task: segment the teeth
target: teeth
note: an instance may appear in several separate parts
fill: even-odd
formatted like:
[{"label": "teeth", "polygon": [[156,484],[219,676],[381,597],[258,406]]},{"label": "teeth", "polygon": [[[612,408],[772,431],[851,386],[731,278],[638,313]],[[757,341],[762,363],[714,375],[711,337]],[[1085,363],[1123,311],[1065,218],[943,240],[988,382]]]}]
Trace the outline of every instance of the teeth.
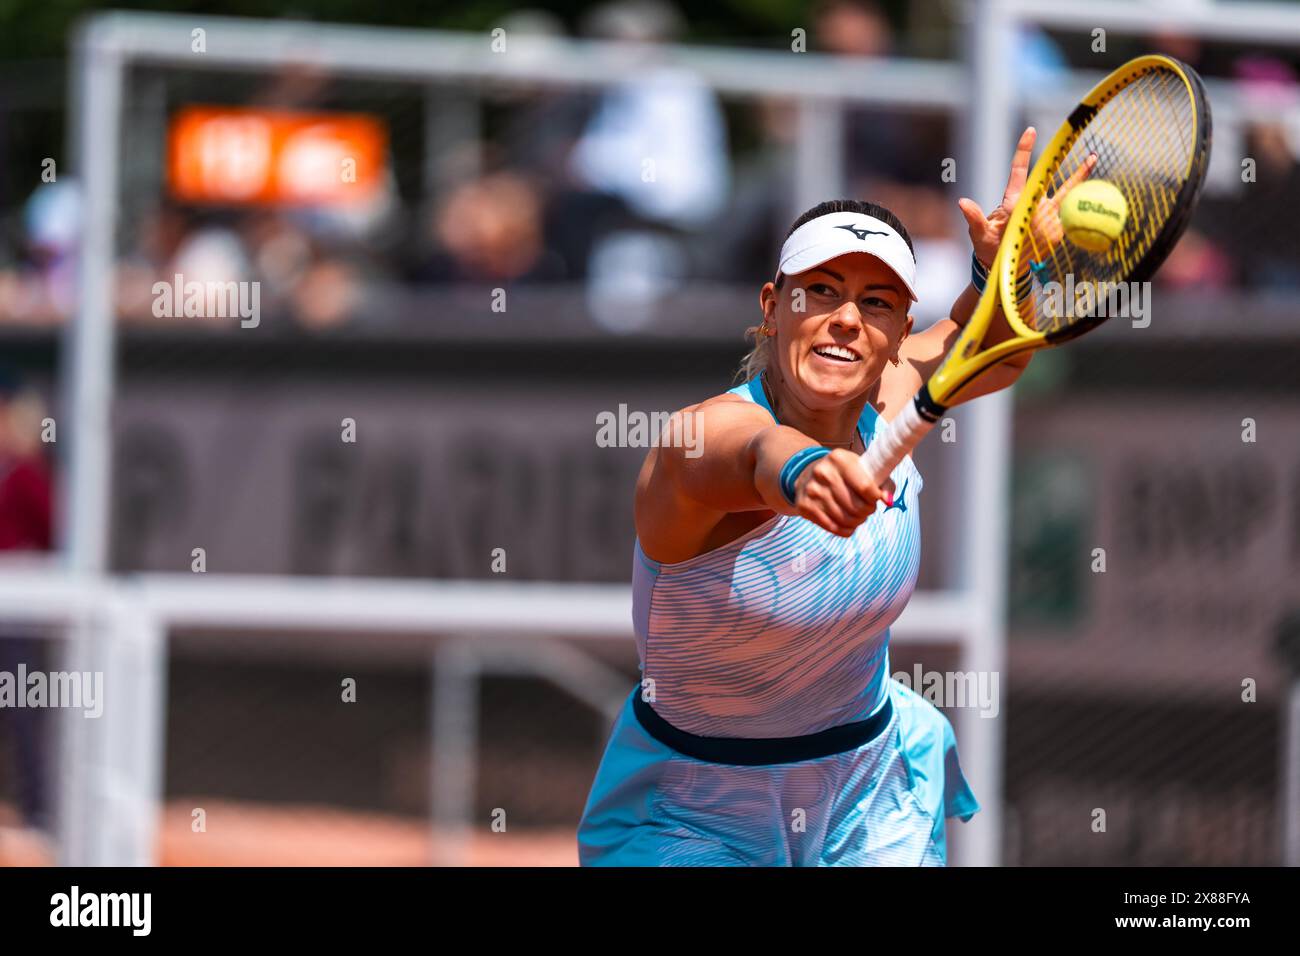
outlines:
[{"label": "teeth", "polygon": [[814,350],[817,354],[821,355],[849,361],[856,361],[857,359],[853,352],[845,348],[837,346],[826,346],[819,347]]}]

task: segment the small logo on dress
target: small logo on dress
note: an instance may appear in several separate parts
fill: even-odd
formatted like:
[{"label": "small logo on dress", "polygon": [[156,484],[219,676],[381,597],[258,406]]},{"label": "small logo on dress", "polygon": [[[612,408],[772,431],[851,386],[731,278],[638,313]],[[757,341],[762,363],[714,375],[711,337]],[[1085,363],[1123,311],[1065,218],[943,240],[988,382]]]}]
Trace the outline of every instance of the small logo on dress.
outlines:
[{"label": "small logo on dress", "polygon": [[909,479],[906,479],[898,495],[893,499],[892,503],[886,506],[885,511],[891,510],[896,508],[901,511],[906,512],[907,508],[904,499]]}]

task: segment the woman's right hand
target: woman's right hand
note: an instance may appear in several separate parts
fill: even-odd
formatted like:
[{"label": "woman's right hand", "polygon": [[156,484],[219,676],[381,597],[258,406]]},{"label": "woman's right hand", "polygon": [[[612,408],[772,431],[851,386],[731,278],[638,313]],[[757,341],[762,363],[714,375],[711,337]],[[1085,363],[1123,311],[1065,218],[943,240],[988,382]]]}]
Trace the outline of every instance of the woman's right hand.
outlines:
[{"label": "woman's right hand", "polygon": [[893,481],[886,481],[883,488],[876,485],[863,465],[860,455],[844,449],[836,449],[805,467],[794,483],[795,495],[794,507],[796,513],[837,536],[848,537],[876,511],[878,501],[884,500],[887,507],[892,505]]}]

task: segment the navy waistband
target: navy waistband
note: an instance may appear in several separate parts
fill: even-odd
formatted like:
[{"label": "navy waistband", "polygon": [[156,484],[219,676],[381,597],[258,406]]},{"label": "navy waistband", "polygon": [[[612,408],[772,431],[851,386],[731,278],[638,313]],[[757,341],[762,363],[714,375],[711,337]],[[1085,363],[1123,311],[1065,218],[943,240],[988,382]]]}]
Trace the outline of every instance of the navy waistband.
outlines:
[{"label": "navy waistband", "polygon": [[753,766],[786,763],[816,759],[852,750],[876,738],[886,729],[892,717],[892,703],[887,695],[883,706],[874,714],[864,720],[834,727],[808,735],[784,738],[729,738],[700,736],[683,731],[670,724],[651,707],[638,688],[633,695],[633,709],[638,720],[647,733],[666,746],[686,756],[713,763]]}]

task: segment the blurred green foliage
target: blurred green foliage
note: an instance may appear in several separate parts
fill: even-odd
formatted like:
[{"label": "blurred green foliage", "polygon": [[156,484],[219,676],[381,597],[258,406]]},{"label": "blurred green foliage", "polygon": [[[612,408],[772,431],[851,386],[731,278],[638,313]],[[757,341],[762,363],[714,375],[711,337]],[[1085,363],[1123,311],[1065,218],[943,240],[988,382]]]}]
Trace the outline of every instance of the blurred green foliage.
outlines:
[{"label": "blurred green foliage", "polygon": [[[509,14],[523,10],[546,10],[556,15],[573,31],[585,12],[601,4],[587,0],[550,0],[534,3],[505,0],[442,0],[438,2],[354,0],[169,0],[0,0],[0,59],[53,58],[65,53],[70,28],[80,16],[90,12],[117,9],[201,15],[218,15],[409,27],[471,30],[488,29]],[[813,4],[805,0],[713,0],[706,4],[682,2],[675,5],[688,22],[688,39],[724,43],[786,44],[790,29],[805,25]],[[885,8],[900,8],[900,3],[884,3]]]}]

